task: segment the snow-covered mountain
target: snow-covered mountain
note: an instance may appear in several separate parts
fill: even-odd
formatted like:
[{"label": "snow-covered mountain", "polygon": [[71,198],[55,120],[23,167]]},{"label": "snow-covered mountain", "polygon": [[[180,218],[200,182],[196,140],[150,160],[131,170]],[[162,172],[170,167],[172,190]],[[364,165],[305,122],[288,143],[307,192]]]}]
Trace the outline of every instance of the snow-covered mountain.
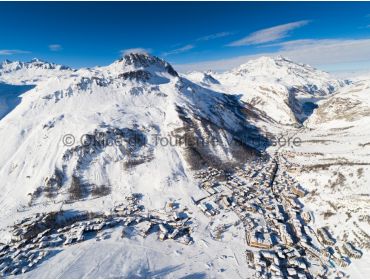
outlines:
[{"label": "snow-covered mountain", "polygon": [[[0,203],[9,210],[2,213],[4,218],[22,205],[26,207],[30,200],[28,193],[35,194],[41,186],[43,189],[57,172],[61,178],[61,183],[52,188],[53,202],[68,199],[68,191],[72,178],[78,178],[86,184],[98,186],[109,182],[112,192],[112,197],[116,200],[124,193],[130,190],[147,194],[145,197],[157,206],[162,205],[168,197],[180,191],[171,187],[173,181],[182,180],[185,187],[188,183],[187,168],[199,168],[204,165],[216,166],[237,164],[258,153],[249,137],[258,137],[259,130],[249,120],[244,108],[235,97],[202,88],[185,79],[179,77],[169,64],[155,57],[139,54],[130,54],[109,66],[89,72],[84,69],[84,75],[58,76],[38,83],[36,87],[24,94],[21,103],[0,122],[0,139],[9,139],[3,145],[3,151],[0,161],[0,179],[3,183]],[[138,143],[131,155],[124,153],[128,148],[126,141],[122,146],[105,147],[98,144],[86,147],[79,142],[82,135],[95,136],[102,133],[106,137],[122,137],[127,140],[137,136],[149,144]],[[197,141],[219,141],[222,145],[208,145],[204,147],[182,147],[162,146],[158,141],[159,137],[181,137],[181,135]],[[65,134],[73,134],[77,142],[72,148],[66,147],[61,141]],[[122,184],[129,177],[130,169],[121,169],[132,164],[137,166],[136,175],[131,176],[130,183]],[[43,194],[31,203],[47,203],[49,199]],[[166,190],[167,194],[152,200],[158,190]],[[90,197],[92,192],[86,191],[85,197]],[[150,177],[150,181],[142,180],[146,177]]]},{"label": "snow-covered mountain", "polygon": [[262,57],[255,60],[252,60],[231,71],[234,75],[247,77],[253,80],[265,81],[268,76],[271,81],[280,83],[284,85],[288,88],[294,89],[298,92],[308,93],[314,96],[320,96],[330,94],[346,84],[346,81],[343,81],[332,78],[328,73],[321,71],[305,64],[300,64],[283,57],[269,58],[271,57]]},{"label": "snow-covered mountain", "polygon": [[242,95],[242,100],[265,112],[276,121],[283,124],[293,124],[304,121],[311,114],[313,109],[316,107],[315,103],[322,98],[333,93],[340,88],[348,84],[350,81],[344,81],[332,78],[329,74],[304,64],[299,64],[283,57],[271,58],[266,56],[250,61],[230,71],[223,73],[206,72],[204,73],[194,72],[187,75],[189,79],[202,85],[232,94]]},{"label": "snow-covered mountain", "polygon": [[[334,79],[324,72],[281,58],[261,58],[222,74],[215,72],[180,74],[167,62],[157,57],[142,53],[131,53],[107,66],[76,70],[42,61],[2,63],[0,69],[0,133],[2,151],[0,158],[0,276],[20,275],[27,278],[164,278],[168,277],[179,278],[322,277],[342,277],[353,274],[351,261],[363,272],[369,257],[366,245],[366,190],[368,167],[367,135],[358,124],[367,124],[369,83],[365,81],[352,83]],[[342,202],[336,213],[329,212],[334,197]],[[340,163],[345,173],[353,179],[344,180],[335,167]],[[354,229],[349,232],[336,223],[346,215],[345,225]],[[313,113],[303,105],[309,101],[319,105]],[[300,140],[299,145],[277,143],[276,139],[287,141]],[[337,178],[341,182],[327,182],[327,178]],[[353,203],[356,197],[361,199],[355,208]],[[320,179],[312,179],[320,172]]]},{"label": "snow-covered mountain", "polygon": [[340,90],[333,96],[320,102],[320,106],[315,111],[309,120],[308,125],[323,125],[331,122],[339,125],[340,123],[348,126],[355,122],[362,122],[367,121],[370,116],[370,79],[368,78],[363,80],[357,81],[350,85]]},{"label": "snow-covered mountain", "polygon": [[16,61],[12,62],[13,61],[6,60],[0,64],[0,81],[12,83],[17,84],[33,84],[41,80],[44,80],[54,76],[59,76],[73,71],[72,69],[66,66],[51,63],[37,59],[32,59],[31,61],[27,62]]}]

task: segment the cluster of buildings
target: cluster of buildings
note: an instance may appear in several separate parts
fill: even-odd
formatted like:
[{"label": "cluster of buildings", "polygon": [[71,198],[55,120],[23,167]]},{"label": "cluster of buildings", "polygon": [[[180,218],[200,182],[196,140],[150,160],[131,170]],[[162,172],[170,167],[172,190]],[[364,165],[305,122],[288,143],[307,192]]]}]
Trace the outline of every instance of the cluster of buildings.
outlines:
[{"label": "cluster of buildings", "polygon": [[184,210],[177,206],[167,207],[165,211],[145,211],[144,207],[139,204],[139,198],[137,195],[127,196],[125,204],[118,205],[107,213],[73,212],[74,213],[62,212],[42,214],[37,214],[32,217],[23,220],[13,226],[13,235],[11,243],[6,245],[0,245],[0,276],[3,277],[25,273],[35,267],[57,249],[63,249],[63,247],[72,245],[93,238],[99,239],[98,234],[106,229],[116,227],[123,227],[122,233],[122,237],[128,237],[124,234],[130,226],[134,233],[145,237],[150,234],[156,233],[159,240],[165,240],[170,239],[183,244],[190,244],[194,241],[191,236],[192,231],[190,217]]},{"label": "cluster of buildings", "polygon": [[[212,217],[223,211],[234,211],[238,216],[244,227],[246,242],[246,254],[248,265],[256,271],[256,277],[261,278],[281,277],[288,278],[334,277],[341,267],[346,267],[350,262],[350,257],[359,257],[359,251],[348,244],[344,245],[343,249],[339,249],[337,241],[331,236],[329,228],[313,229],[311,212],[305,210],[301,200],[307,193],[294,178],[290,176],[287,171],[292,167],[281,163],[279,157],[277,156],[265,162],[255,162],[243,168],[236,168],[233,173],[225,173],[225,180],[219,180],[221,171],[210,168],[197,173],[196,177],[200,180],[199,186],[207,195],[201,199],[193,202],[208,216]],[[205,206],[212,204],[212,208]]]}]

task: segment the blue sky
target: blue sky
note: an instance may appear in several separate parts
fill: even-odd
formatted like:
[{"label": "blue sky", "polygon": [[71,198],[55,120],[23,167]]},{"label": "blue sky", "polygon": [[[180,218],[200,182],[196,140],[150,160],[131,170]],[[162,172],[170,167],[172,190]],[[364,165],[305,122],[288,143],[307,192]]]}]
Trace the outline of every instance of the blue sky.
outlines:
[{"label": "blue sky", "polygon": [[11,3],[0,3],[0,60],[28,60],[35,57],[75,67],[106,65],[118,58],[127,50],[146,50],[171,62],[179,69],[185,71],[192,69],[208,69],[223,70],[233,67],[259,55],[284,55],[301,62],[307,63],[332,71],[358,71],[370,69],[370,3],[362,2],[212,2],[161,2],[157,3],[143,2],[130,3],[118,2],[63,2],[36,3],[15,2]]}]

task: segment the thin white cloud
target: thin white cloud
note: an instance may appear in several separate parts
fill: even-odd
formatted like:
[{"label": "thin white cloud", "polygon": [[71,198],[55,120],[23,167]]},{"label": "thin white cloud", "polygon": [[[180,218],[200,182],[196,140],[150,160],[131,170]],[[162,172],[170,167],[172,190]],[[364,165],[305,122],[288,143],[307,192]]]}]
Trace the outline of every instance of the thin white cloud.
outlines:
[{"label": "thin white cloud", "polygon": [[48,46],[50,51],[55,51],[53,52],[61,51],[63,49],[61,45],[59,44],[52,44]]},{"label": "thin white cloud", "polygon": [[30,53],[29,51],[19,50],[14,49],[12,50],[0,50],[0,55],[9,55],[22,54],[26,54]]},{"label": "thin white cloud", "polygon": [[318,47],[322,49],[326,47],[332,47],[338,45],[342,45],[351,42],[360,42],[361,40],[338,39],[301,39],[299,40],[293,40],[277,43],[276,43],[260,46],[260,48],[269,47],[279,47],[279,52],[288,52],[292,51],[293,52],[298,50],[309,49],[315,49]]},{"label": "thin white cloud", "polygon": [[204,36],[197,39],[195,40],[198,41],[207,41],[216,39],[232,35],[234,33],[230,32],[218,32],[220,33],[216,33]]},{"label": "thin white cloud", "polygon": [[281,54],[306,63],[316,64],[320,64],[349,63],[359,62],[363,61],[370,60],[370,39],[366,38],[367,39],[332,39],[310,40],[303,41],[301,40],[289,41],[282,44],[282,49],[278,51]]},{"label": "thin white cloud", "polygon": [[289,32],[293,30],[308,24],[310,22],[307,20],[302,20],[272,27],[256,31],[245,37],[236,41],[229,43],[228,46],[238,46],[255,45],[267,43],[276,41],[285,38],[289,36]]},{"label": "thin white cloud", "polygon": [[[286,50],[293,49],[297,47],[304,46],[312,45],[317,43],[318,41],[319,40],[313,39],[301,39],[297,40],[293,40],[276,43],[266,44],[259,46],[260,48],[271,47],[281,47],[281,49]],[[320,40],[321,44],[322,43],[326,41],[330,41],[331,40],[326,40],[322,39],[324,40]]]},{"label": "thin white cloud", "polygon": [[267,56],[274,57],[280,55],[287,57],[295,61],[308,64],[326,69],[336,69],[336,65],[350,65],[352,69],[355,69],[357,65],[368,62],[370,66],[370,39],[366,38],[364,39],[329,39],[315,40],[311,39],[303,40],[294,40],[276,44],[274,44],[280,48],[274,52],[263,52],[253,55],[240,56],[228,59],[206,61],[189,64],[175,65],[176,69],[182,72],[198,70],[198,71],[202,71],[210,69],[218,71],[222,71],[229,70],[242,64],[252,59],[262,56]]},{"label": "thin white cloud", "polygon": [[[200,37],[194,40],[190,43],[178,48],[162,53],[162,56],[166,56],[180,54],[191,50],[195,48],[197,43],[208,41],[224,37],[229,36],[233,34],[233,32],[217,32],[219,33],[215,33]],[[179,45],[180,44],[176,45],[179,46]]]},{"label": "thin white cloud", "polygon": [[196,47],[192,44],[188,44],[184,46],[167,52],[163,53],[163,56],[167,56],[171,55],[178,54],[186,52],[195,48]]},{"label": "thin white cloud", "polygon": [[131,53],[148,53],[152,52],[152,50],[148,48],[128,48],[130,49],[125,49],[120,51],[121,55],[125,55]]}]

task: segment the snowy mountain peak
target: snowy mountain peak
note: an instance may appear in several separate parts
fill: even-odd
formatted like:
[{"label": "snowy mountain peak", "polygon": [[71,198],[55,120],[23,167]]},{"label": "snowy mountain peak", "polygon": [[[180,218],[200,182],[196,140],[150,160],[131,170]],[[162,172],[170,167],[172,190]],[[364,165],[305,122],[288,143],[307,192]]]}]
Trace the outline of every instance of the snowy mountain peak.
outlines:
[{"label": "snowy mountain peak", "polygon": [[[173,67],[167,62],[155,56],[145,53],[129,53],[122,58],[114,62],[109,66],[100,68],[103,72],[107,73],[111,77],[120,77],[125,79],[147,81],[154,77],[166,78],[168,79],[173,78],[179,76]],[[155,81],[159,82],[158,80]]]},{"label": "snowy mountain peak", "polygon": [[261,57],[257,59],[248,61],[248,62],[229,72],[229,73],[236,76],[246,77],[254,81],[278,83],[287,87],[287,88],[313,95],[318,95],[322,96],[332,93],[344,85],[348,84],[348,81],[344,81],[333,78],[326,72],[317,69],[306,64],[297,63],[287,58],[280,56],[274,58],[268,57]]},{"label": "snowy mountain peak", "polygon": [[178,76],[177,72],[173,68],[168,62],[155,56],[145,53],[129,53],[118,61],[122,63],[126,66],[132,66],[139,69],[149,68],[154,67],[158,69],[161,69],[166,72],[173,76]]},{"label": "snowy mountain peak", "polygon": [[31,63],[38,62],[47,62],[40,59],[36,58],[34,58],[30,61]]},{"label": "snowy mountain peak", "polygon": [[134,52],[126,54],[125,54],[123,58],[120,59],[120,61],[124,61],[126,65],[134,65],[137,67],[148,67],[149,65],[158,63],[158,62],[162,60],[158,58],[147,53],[143,53]]},{"label": "snowy mountain peak", "polygon": [[[316,69],[308,65],[297,63],[289,59],[282,56],[272,57],[263,56],[253,60],[251,60],[246,63],[241,65],[237,68],[232,71],[243,73],[249,73],[258,75],[259,74],[266,74],[266,70],[268,72],[280,70],[284,70],[289,74],[288,70],[292,70],[309,71],[313,72],[317,71],[323,73],[323,72]],[[324,74],[328,75],[327,73]]]}]

